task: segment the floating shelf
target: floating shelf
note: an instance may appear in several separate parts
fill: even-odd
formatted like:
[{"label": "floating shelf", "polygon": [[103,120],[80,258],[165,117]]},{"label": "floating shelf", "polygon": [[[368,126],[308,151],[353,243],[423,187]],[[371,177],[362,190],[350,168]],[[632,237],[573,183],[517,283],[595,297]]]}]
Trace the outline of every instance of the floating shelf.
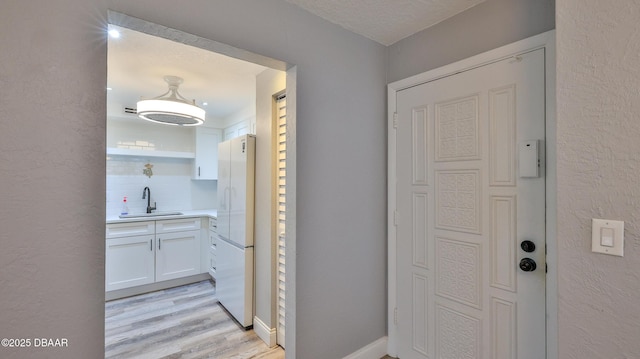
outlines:
[{"label": "floating shelf", "polygon": [[162,151],[148,150],[128,149],[118,148],[107,148],[106,154],[109,155],[130,156],[145,157],[153,157],[174,158],[191,159],[195,158],[195,152]]}]

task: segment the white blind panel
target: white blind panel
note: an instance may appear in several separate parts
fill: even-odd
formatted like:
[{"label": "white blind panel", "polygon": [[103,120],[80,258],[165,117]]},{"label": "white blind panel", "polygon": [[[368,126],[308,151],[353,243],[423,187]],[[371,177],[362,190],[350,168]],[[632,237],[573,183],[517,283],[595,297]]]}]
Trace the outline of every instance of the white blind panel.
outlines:
[{"label": "white blind panel", "polygon": [[285,343],[285,296],[286,292],[285,283],[285,237],[286,186],[286,99],[282,97],[276,100],[277,109],[276,113],[277,119],[277,196],[278,199],[277,210],[278,258],[278,312],[277,335],[277,343],[283,347]]}]

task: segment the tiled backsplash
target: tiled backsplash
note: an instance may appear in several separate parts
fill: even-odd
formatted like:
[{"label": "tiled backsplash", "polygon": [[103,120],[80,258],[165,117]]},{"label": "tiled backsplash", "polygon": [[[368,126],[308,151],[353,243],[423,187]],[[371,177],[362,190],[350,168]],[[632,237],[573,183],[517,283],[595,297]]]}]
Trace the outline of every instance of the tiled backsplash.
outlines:
[{"label": "tiled backsplash", "polygon": [[194,144],[194,127],[168,126],[159,125],[146,121],[119,121],[109,120],[107,126],[107,147],[143,150],[194,152]]},{"label": "tiled backsplash", "polygon": [[[106,205],[106,213],[108,217],[119,215],[122,209],[123,197],[127,195],[127,201],[129,213],[146,213],[147,199],[142,200],[143,188],[148,186],[151,191],[151,205],[157,202],[157,211],[178,211],[198,209],[216,209],[216,181],[202,181],[192,180],[192,161],[185,159],[155,158],[145,158],[129,156],[111,156],[107,158]],[[153,165],[152,169],[153,175],[149,177],[142,173],[146,163]]]}]

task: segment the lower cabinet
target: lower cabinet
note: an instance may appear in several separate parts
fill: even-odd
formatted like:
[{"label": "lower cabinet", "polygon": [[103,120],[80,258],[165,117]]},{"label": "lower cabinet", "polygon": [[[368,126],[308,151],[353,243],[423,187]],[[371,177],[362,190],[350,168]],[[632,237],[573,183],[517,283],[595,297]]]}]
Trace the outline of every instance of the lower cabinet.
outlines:
[{"label": "lower cabinet", "polygon": [[210,223],[208,232],[209,240],[208,245],[209,243],[208,250],[209,252],[208,259],[209,257],[208,272],[215,281],[216,277],[217,265],[216,263],[217,259],[217,219],[212,218],[209,223]]},{"label": "lower cabinet", "polygon": [[193,231],[158,234],[156,236],[157,240],[155,278],[156,282],[184,277],[200,273],[200,230]]},{"label": "lower cabinet", "polygon": [[106,241],[105,265],[106,291],[121,289],[147,284],[154,283],[155,279],[155,266],[154,235],[147,235],[143,236],[136,236],[108,239]]},{"label": "lower cabinet", "polygon": [[201,266],[200,249],[200,218],[189,218],[158,221],[152,221],[109,224],[106,230],[105,287],[106,291],[116,290],[199,274]]}]

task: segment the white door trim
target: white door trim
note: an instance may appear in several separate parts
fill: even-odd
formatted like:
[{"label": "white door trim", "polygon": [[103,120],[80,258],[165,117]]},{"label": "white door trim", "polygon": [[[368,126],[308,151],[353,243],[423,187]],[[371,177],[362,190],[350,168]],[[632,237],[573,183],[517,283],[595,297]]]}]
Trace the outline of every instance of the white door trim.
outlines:
[{"label": "white door trim", "polygon": [[547,32],[432,70],[388,84],[388,187],[387,191],[388,197],[387,219],[388,239],[388,355],[397,356],[397,328],[395,321],[397,288],[396,237],[395,215],[396,205],[396,136],[394,127],[396,107],[396,96],[398,91],[475,68],[525,52],[541,48],[545,48],[545,70],[546,82],[545,86],[546,106],[546,201],[547,205],[546,218],[547,264],[548,268],[546,284],[546,312],[547,359],[558,359],[557,322],[557,261],[556,238],[556,145],[555,46],[555,29]]},{"label": "white door trim", "polygon": [[286,209],[287,220],[285,225],[287,234],[286,261],[286,286],[287,290],[286,307],[286,326],[289,330],[286,339],[287,357],[295,358],[296,354],[296,256],[296,237],[297,227],[296,218],[297,168],[296,164],[297,130],[297,108],[296,103],[297,95],[297,65],[288,63],[242,49],[234,46],[198,36],[130,16],[111,10],[107,10],[107,23],[128,28],[137,31],[193,46],[278,70],[286,71],[287,107],[287,144],[288,154],[286,162],[287,170],[287,181],[286,188],[289,204]]}]

